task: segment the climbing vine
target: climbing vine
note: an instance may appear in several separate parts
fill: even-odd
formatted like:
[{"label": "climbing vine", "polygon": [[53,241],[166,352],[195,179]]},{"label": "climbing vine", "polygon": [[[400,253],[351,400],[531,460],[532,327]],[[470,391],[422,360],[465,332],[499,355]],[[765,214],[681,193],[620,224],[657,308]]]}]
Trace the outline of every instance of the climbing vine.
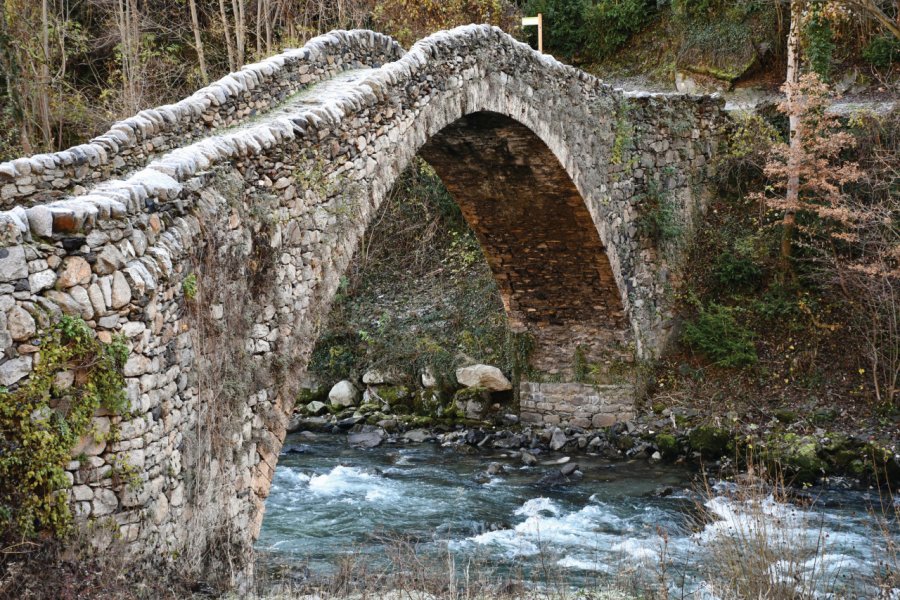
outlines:
[{"label": "climbing vine", "polygon": [[[64,316],[41,337],[39,360],[28,381],[14,391],[0,389],[0,523],[6,535],[13,532],[26,538],[45,532],[60,537],[68,532],[72,520],[64,490],[70,484],[65,476],[65,466],[71,459],[71,451],[80,438],[91,433],[92,417],[98,408],[121,414],[127,406],[122,370],[129,351],[123,338],[118,337],[108,344],[98,340],[89,326],[80,318]],[[57,376],[63,373],[71,373],[72,378]]]}]

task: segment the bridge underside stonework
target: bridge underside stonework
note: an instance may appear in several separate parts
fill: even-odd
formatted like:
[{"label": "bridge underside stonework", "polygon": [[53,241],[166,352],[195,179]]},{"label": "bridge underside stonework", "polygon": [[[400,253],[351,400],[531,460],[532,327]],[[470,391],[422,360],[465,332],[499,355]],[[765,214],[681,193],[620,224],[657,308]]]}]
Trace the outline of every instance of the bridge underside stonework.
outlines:
[{"label": "bridge underside stonework", "polygon": [[[26,383],[39,354],[39,334],[65,313],[82,316],[102,340],[124,334],[131,350],[125,369],[130,410],[126,416],[96,415],[97,431],[118,430],[109,441],[83,440],[69,466],[71,502],[80,521],[94,525],[100,547],[116,533],[131,554],[151,560],[178,556],[180,568],[198,573],[229,572],[250,555],[296,393],[318,333],[360,238],[401,172],[420,154],[435,167],[481,242],[514,328],[534,336],[533,368],[551,381],[572,382],[576,350],[597,366],[609,385],[590,389],[535,382],[523,384],[522,415],[535,422],[605,425],[629,411],[633,396],[622,367],[661,353],[672,327],[670,300],[680,251],[704,205],[706,183],[722,125],[721,101],[707,97],[626,95],[577,70],[535,52],[494,28],[472,26],[432,35],[405,53],[393,40],[369,31],[337,32],[229,76],[177,104],[146,111],[113,126],[109,133],[68,151],[0,164],[0,368],[0,384],[13,389]],[[657,241],[643,224],[663,204],[685,234],[678,240]],[[112,467],[127,463],[140,475],[139,485],[122,485]]]}]

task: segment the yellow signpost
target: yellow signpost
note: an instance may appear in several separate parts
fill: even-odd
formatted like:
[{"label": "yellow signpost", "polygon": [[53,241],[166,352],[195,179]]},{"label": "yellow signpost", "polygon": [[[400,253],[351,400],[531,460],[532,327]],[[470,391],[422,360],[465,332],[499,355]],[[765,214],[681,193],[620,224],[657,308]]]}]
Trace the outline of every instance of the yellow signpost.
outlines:
[{"label": "yellow signpost", "polygon": [[542,38],[542,14],[540,13],[535,17],[523,17],[522,22],[522,27],[533,26],[537,26],[538,30],[538,48],[539,52],[543,53]]}]

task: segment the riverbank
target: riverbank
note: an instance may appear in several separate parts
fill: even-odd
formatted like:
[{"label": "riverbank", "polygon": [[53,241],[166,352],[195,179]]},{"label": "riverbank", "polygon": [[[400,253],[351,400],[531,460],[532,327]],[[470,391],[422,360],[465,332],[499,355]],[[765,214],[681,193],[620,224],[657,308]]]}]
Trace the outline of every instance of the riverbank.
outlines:
[{"label": "riverbank", "polygon": [[[768,469],[789,483],[800,486],[826,482],[834,478],[853,479],[860,485],[885,485],[895,489],[900,479],[900,453],[897,446],[874,438],[866,432],[855,435],[816,425],[816,415],[802,417],[787,410],[777,412],[761,426],[729,411],[716,420],[694,408],[654,406],[634,419],[597,430],[586,430],[576,427],[536,427],[519,424],[515,414],[506,413],[497,417],[504,425],[455,417],[433,417],[384,413],[382,404],[366,404],[319,416],[297,416],[291,423],[290,431],[310,436],[320,433],[346,434],[348,445],[365,448],[430,442],[463,454],[473,454],[483,449],[506,450],[527,467],[536,464],[552,453],[598,456],[611,460],[634,459],[690,464],[715,474],[724,473],[736,474],[751,464]],[[556,477],[561,485],[571,482],[570,467],[563,465]],[[834,414],[817,417],[833,419]]]}]

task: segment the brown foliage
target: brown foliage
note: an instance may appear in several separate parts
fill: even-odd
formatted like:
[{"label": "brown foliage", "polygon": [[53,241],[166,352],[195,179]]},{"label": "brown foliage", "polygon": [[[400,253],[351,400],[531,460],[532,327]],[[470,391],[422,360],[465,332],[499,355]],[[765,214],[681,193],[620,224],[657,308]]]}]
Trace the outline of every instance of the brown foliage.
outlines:
[{"label": "brown foliage", "polygon": [[509,0],[381,0],[377,5],[373,16],[379,26],[407,47],[419,39],[440,30],[471,23],[486,23],[499,26],[506,32],[513,33],[518,27],[520,12],[517,6]]}]

